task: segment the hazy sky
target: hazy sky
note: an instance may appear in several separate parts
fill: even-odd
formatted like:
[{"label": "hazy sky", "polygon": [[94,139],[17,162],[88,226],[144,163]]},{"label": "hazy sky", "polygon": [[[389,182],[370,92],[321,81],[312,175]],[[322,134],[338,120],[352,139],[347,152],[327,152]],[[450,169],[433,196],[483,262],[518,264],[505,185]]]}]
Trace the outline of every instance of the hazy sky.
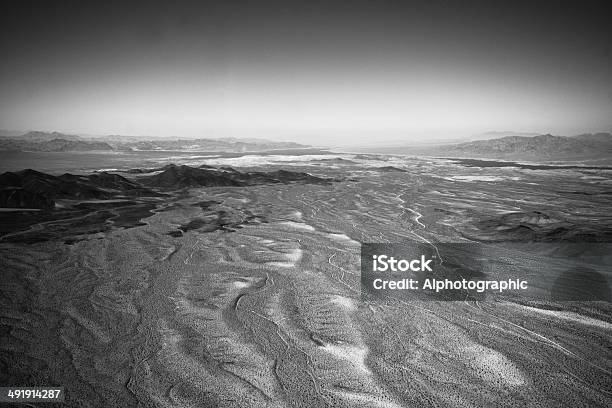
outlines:
[{"label": "hazy sky", "polygon": [[348,143],[378,139],[449,137],[498,130],[570,134],[612,129],[612,77],[610,16],[601,4],[590,2],[434,2],[410,3],[406,1],[200,2],[192,3],[114,2],[30,1],[4,1],[0,13],[0,128],[56,130],[73,133],[200,136],[264,136],[313,142]]}]

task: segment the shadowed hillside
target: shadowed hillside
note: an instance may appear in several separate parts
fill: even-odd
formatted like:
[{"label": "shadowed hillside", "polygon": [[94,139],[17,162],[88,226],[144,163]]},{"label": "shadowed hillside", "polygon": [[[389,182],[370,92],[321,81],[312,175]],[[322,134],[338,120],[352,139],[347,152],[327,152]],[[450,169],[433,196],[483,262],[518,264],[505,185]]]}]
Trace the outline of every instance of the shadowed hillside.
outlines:
[{"label": "shadowed hillside", "polygon": [[141,179],[144,185],[166,188],[178,188],[202,186],[207,187],[230,186],[243,186],[265,184],[300,182],[315,184],[327,183],[331,180],[316,177],[306,173],[281,170],[270,172],[240,172],[230,167],[216,169],[209,166],[202,166],[198,168],[183,165],[179,166],[173,165],[165,166],[161,173],[151,176],[142,177]]}]

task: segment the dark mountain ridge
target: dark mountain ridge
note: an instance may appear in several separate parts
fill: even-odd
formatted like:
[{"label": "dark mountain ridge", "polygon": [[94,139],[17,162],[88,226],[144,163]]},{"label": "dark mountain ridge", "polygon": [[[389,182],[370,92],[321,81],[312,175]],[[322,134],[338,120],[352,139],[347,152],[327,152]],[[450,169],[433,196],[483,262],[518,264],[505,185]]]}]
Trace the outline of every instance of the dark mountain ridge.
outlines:
[{"label": "dark mountain ridge", "polygon": [[123,197],[158,197],[162,194],[151,189],[152,187],[168,190],[174,190],[192,187],[214,187],[225,186],[234,187],[280,183],[293,183],[326,184],[332,181],[305,173],[282,170],[267,172],[241,172],[231,168],[216,168],[205,165],[196,168],[184,165],[179,166],[171,164],[162,168],[159,173],[149,176],[141,176],[133,180],[115,174],[104,172],[82,175],[66,174],[55,176],[29,169],[16,172],[7,172],[0,175],[0,207],[11,208],[29,208],[52,209],[54,205],[54,200],[62,199],[69,200],[105,200]]},{"label": "dark mountain ridge", "polygon": [[0,201],[0,207],[17,208],[40,208],[49,209],[53,207],[54,200],[61,199],[108,199],[115,198],[120,195],[135,196],[159,196],[159,194],[119,175],[107,173],[97,173],[86,176],[66,173],[60,176],[55,176],[29,169],[16,172],[7,172],[0,175],[0,189],[2,193]]},{"label": "dark mountain ridge", "polygon": [[54,208],[56,202],[42,194],[30,191],[23,188],[15,187],[7,187],[9,188],[0,189],[0,206],[6,208],[17,208],[40,209],[50,210]]},{"label": "dark mountain ridge", "polygon": [[211,168],[210,166],[192,167],[184,165],[179,166],[175,165],[168,165],[163,168],[164,170],[157,174],[150,176],[141,177],[139,180],[145,185],[164,188],[207,187],[230,186],[245,186],[263,184],[285,183],[298,182],[314,184],[323,184],[328,183],[332,180],[317,177],[306,173],[281,170],[270,172],[240,172],[232,168]]}]

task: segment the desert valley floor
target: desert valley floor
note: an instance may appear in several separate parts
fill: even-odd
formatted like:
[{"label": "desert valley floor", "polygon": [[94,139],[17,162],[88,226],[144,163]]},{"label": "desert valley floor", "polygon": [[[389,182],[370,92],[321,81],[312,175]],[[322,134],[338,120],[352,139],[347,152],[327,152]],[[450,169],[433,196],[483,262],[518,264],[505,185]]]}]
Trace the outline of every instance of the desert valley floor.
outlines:
[{"label": "desert valley floor", "polygon": [[[353,154],[310,155],[199,159],[198,164],[233,167],[243,171],[289,169],[333,180],[327,183],[282,183],[235,187],[194,187],[155,200],[151,209],[131,228],[115,226],[101,231],[57,229],[63,221],[49,220],[4,235],[0,241],[1,292],[0,315],[0,383],[65,386],[67,406],[220,407],[347,407],[612,406],[612,308],[609,302],[523,302],[508,300],[477,302],[438,302],[364,301],[360,295],[360,243],[369,242],[498,242],[508,240],[551,242],[558,240],[610,241],[612,234],[612,171],[604,169],[491,167],[449,160]],[[43,233],[53,230],[44,241],[20,240],[20,236]],[[118,172],[134,181],[143,176]]]}]

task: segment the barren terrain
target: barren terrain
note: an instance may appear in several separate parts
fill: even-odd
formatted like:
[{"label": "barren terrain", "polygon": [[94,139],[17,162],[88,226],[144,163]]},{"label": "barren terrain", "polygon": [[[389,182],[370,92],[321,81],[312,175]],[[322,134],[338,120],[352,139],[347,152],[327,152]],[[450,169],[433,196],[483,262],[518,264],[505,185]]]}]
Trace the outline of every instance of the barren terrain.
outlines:
[{"label": "barren terrain", "polygon": [[[70,230],[55,238],[33,243],[12,238],[0,240],[0,266],[2,270],[0,314],[0,383],[8,385],[60,385],[66,387],[67,406],[220,407],[283,407],[612,406],[612,309],[609,302],[530,303],[508,300],[480,302],[441,302],[361,301],[359,255],[361,242],[486,242],[609,242],[612,229],[612,172],[600,169],[529,169],[517,167],[472,167],[448,160],[366,155],[324,158],[217,158],[201,162],[216,166],[229,165],[245,171],[289,169],[336,181],[318,184],[295,183],[191,188],[153,202],[153,210],[138,215],[139,223],[121,226],[106,222],[108,228],[90,233],[78,231],[79,239],[70,240]],[[44,221],[31,227],[43,234],[54,222]]]}]

